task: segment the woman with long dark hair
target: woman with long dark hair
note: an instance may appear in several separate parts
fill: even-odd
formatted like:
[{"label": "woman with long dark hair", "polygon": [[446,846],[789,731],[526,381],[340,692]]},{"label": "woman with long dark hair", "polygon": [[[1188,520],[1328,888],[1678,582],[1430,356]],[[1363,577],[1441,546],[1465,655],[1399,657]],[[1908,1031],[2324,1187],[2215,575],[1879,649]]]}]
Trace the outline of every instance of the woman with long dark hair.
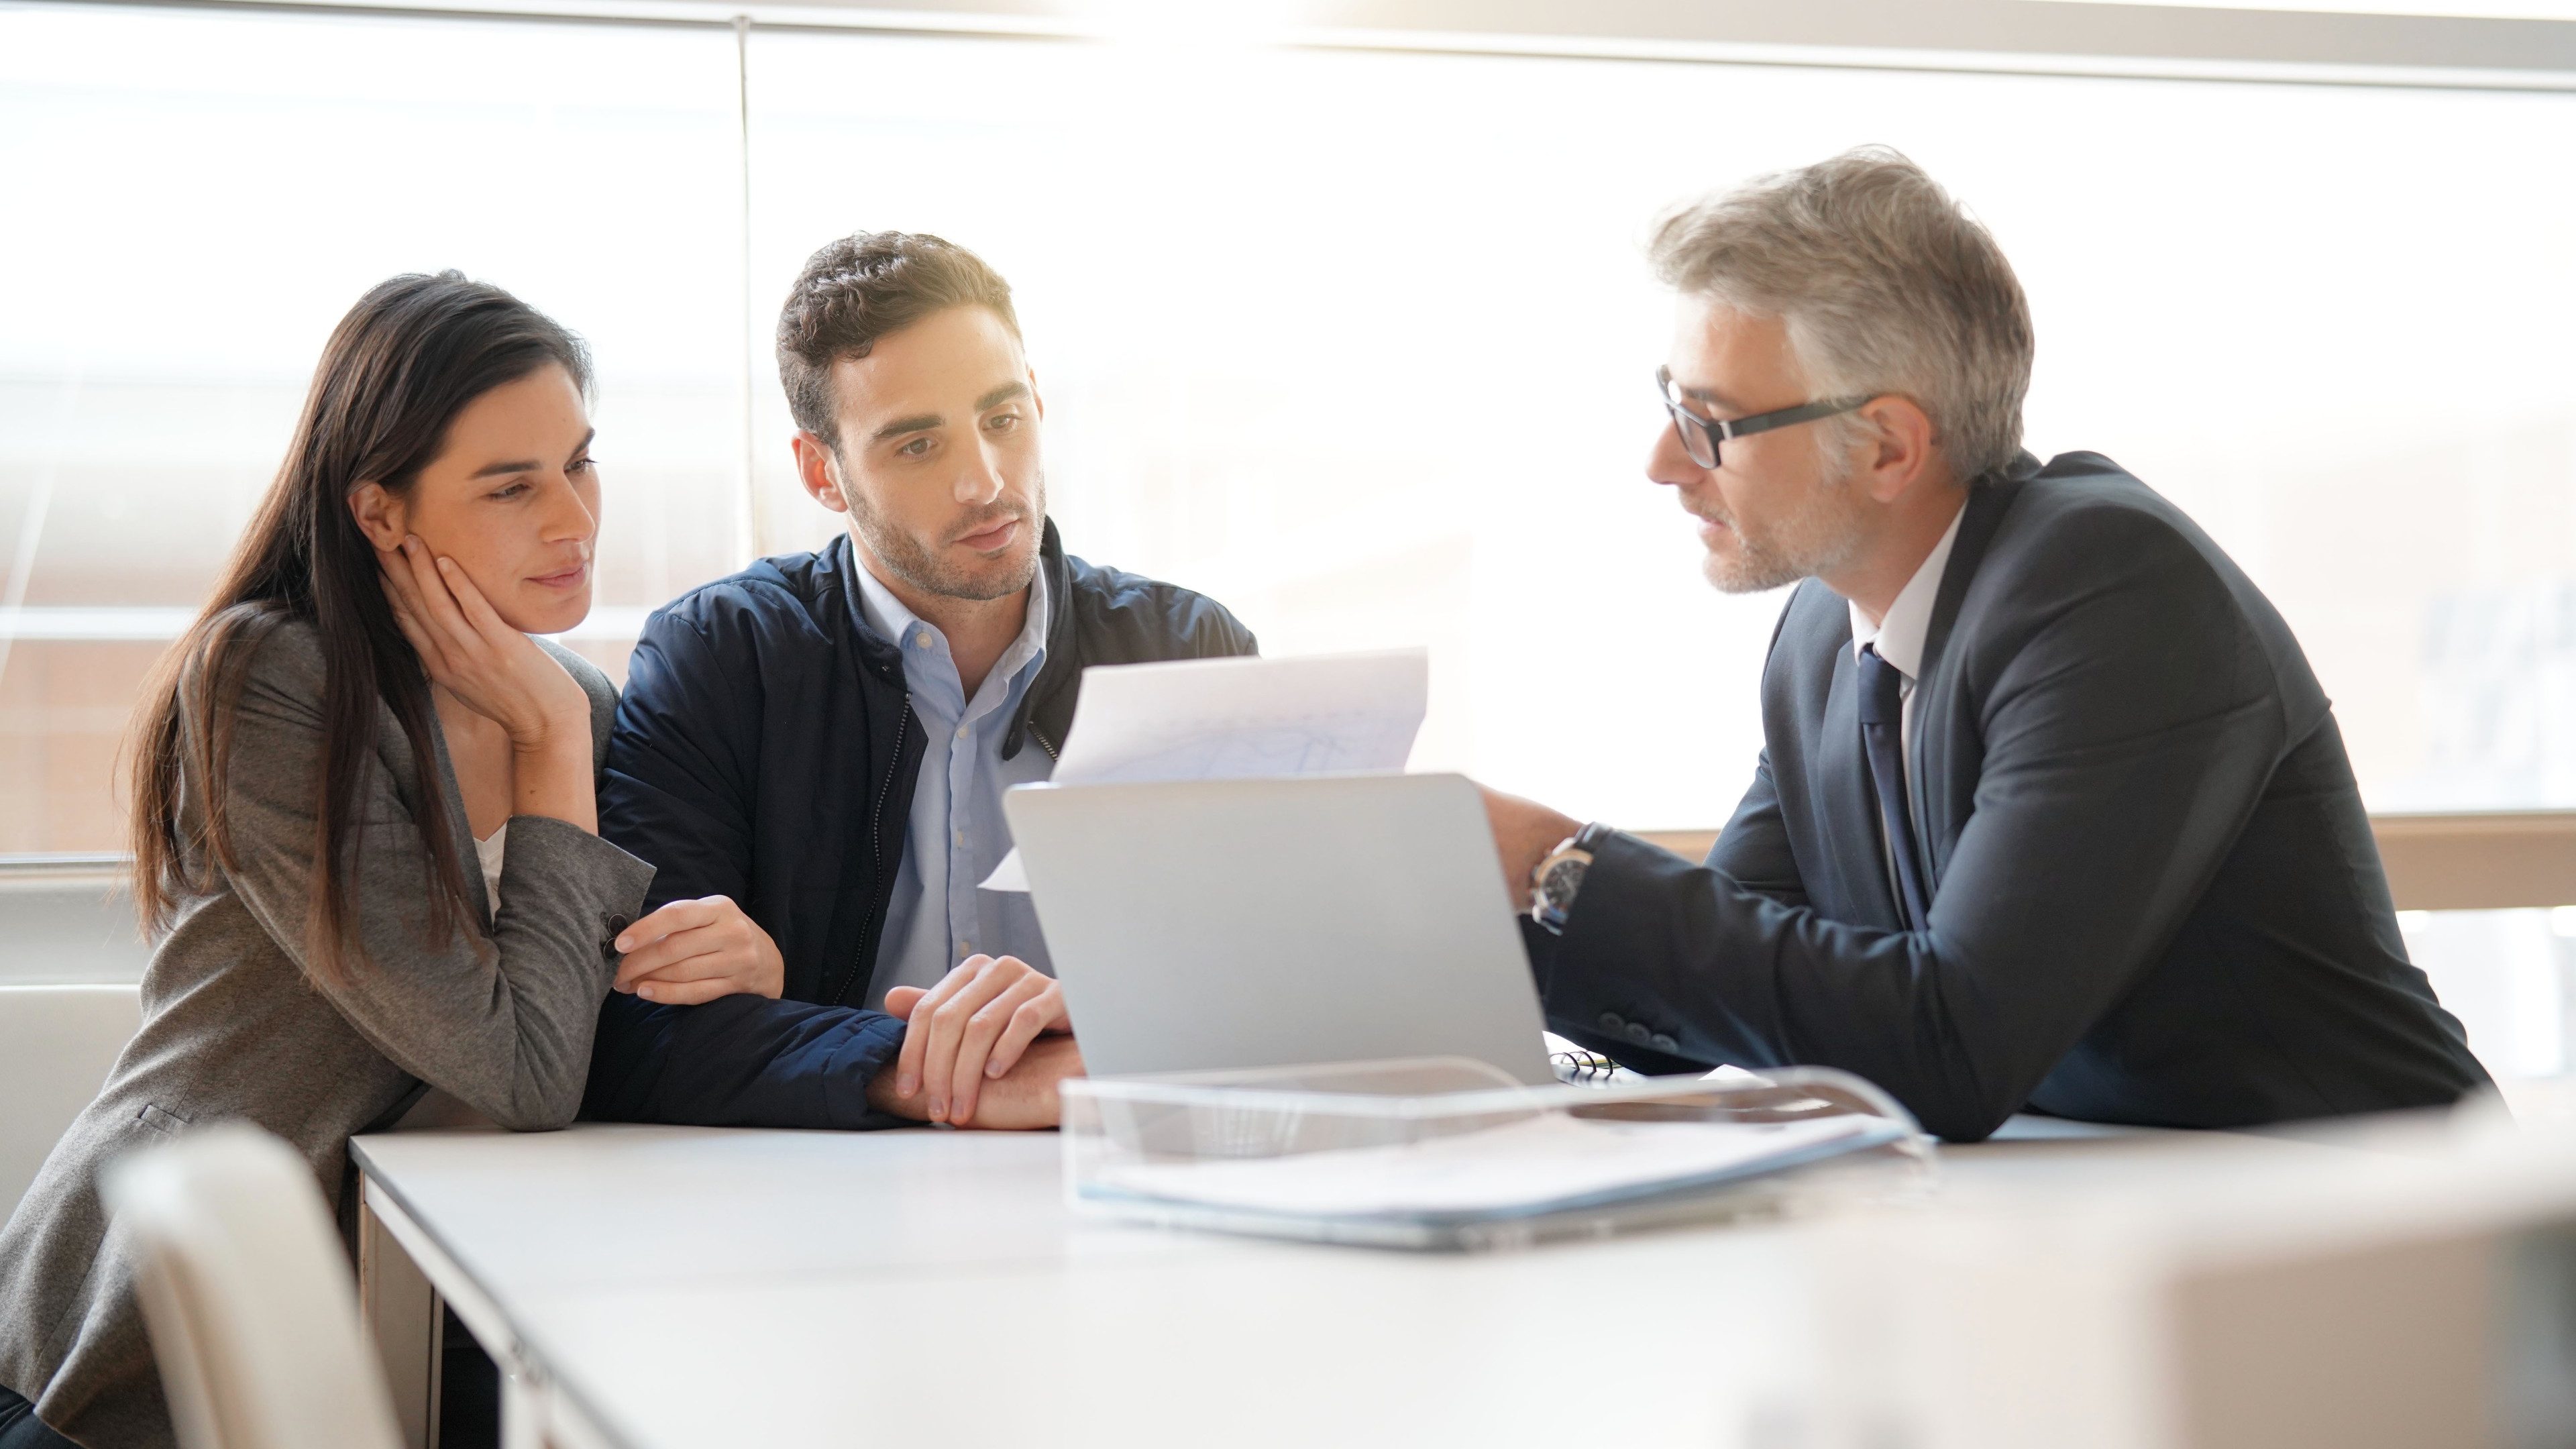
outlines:
[{"label": "woman with long dark hair", "polygon": [[578,339],[504,291],[450,274],[398,277],[371,290],[336,327],[319,364],[288,454],[204,614],[172,651],[139,705],[131,761],[135,898],[158,944],[142,986],[143,1024],[98,1097],[64,1136],[0,1236],[0,1449],[75,1441],[95,1449],[172,1444],[173,1432],[135,1298],[129,1249],[109,1231],[93,1179],[104,1161],[200,1122],[244,1118],[298,1145],[349,1227],[346,1138],[396,1121],[432,1087],[511,1129],[561,1127],[580,1105],[596,1013],[615,969],[609,942],[639,909],[652,869],[596,837],[594,790],[616,692],[594,667],[536,636],[568,629],[588,612],[599,497],[586,404],[590,362]]}]

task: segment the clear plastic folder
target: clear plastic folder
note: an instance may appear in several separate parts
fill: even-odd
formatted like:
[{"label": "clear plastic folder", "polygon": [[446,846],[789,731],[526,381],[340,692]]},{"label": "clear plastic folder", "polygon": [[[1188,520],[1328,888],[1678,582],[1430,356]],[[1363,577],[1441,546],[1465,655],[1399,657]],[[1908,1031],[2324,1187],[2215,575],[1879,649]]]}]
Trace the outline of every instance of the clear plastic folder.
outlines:
[{"label": "clear plastic folder", "polygon": [[1800,1067],[1726,1079],[1666,1078],[1612,1086],[1524,1086],[1481,1062],[1443,1058],[1065,1082],[1063,1134],[1068,1195],[1079,1212],[1129,1221],[1381,1247],[1469,1250],[1910,1195],[1927,1184],[1935,1159],[1932,1144],[1903,1109],[1866,1081],[1833,1070]]}]

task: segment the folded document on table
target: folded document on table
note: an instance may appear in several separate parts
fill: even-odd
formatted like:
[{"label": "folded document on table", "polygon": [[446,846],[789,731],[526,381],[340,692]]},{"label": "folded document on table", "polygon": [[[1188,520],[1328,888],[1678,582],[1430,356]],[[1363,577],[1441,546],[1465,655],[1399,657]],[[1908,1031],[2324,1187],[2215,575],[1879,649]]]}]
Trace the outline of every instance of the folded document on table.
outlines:
[{"label": "folded document on table", "polygon": [[1554,1238],[1912,1191],[1928,1180],[1934,1148],[1903,1108],[1870,1083],[1832,1069],[1786,1068],[1720,1078],[1661,1078],[1619,1084],[1523,1086],[1490,1065],[1455,1057],[1067,1080],[1062,1086],[1068,1196],[1085,1212],[1138,1222],[1410,1249],[1504,1247]]},{"label": "folded document on table", "polygon": [[1884,1119],[1844,1116],[1809,1122],[1607,1122],[1551,1112],[1491,1128],[1403,1144],[1247,1160],[1134,1164],[1102,1173],[1089,1190],[1207,1206],[1294,1215],[1380,1215],[1430,1220],[1536,1214],[1603,1205],[1705,1187],[1893,1140],[1903,1129]]}]

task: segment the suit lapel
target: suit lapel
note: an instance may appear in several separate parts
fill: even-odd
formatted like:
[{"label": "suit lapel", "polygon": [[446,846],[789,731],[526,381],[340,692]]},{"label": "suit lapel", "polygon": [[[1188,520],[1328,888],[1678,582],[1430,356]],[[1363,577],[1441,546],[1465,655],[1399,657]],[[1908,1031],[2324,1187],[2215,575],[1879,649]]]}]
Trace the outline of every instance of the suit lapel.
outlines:
[{"label": "suit lapel", "polygon": [[2030,475],[2041,466],[2026,450],[1996,476],[1987,477],[1971,488],[1929,621],[1913,708],[1914,729],[1908,769],[1919,866],[1926,889],[1935,894],[1950,844],[1960,829],[1934,771],[1947,768],[1945,734],[1950,677],[1943,666],[1966,593],[1997,530]]},{"label": "suit lapel", "polygon": [[1999,525],[2027,478],[2020,465],[2037,466],[2037,460],[2026,452],[2002,476],[1990,478],[1972,486],[1926,631],[1918,687],[1938,677],[1944,649],[1952,634],[1965,593]]},{"label": "suit lapel", "polygon": [[1902,920],[1885,867],[1875,803],[1870,791],[1859,726],[1857,670],[1847,632],[1837,646],[1809,784],[1822,805],[1829,848],[1827,855],[1838,877],[1839,893],[1869,924],[1892,930],[1902,929]]}]

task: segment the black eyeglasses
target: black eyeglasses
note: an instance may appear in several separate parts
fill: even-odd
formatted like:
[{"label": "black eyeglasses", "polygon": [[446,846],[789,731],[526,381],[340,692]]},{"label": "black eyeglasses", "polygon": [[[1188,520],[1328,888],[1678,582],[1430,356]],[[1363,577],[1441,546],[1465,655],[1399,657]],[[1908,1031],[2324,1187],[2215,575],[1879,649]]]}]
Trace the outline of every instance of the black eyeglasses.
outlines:
[{"label": "black eyeglasses", "polygon": [[1701,468],[1718,468],[1722,441],[1853,411],[1872,400],[1868,396],[1834,400],[1823,400],[1732,420],[1708,420],[1689,410],[1676,392],[1667,367],[1659,367],[1656,374],[1658,389],[1688,456]]}]

